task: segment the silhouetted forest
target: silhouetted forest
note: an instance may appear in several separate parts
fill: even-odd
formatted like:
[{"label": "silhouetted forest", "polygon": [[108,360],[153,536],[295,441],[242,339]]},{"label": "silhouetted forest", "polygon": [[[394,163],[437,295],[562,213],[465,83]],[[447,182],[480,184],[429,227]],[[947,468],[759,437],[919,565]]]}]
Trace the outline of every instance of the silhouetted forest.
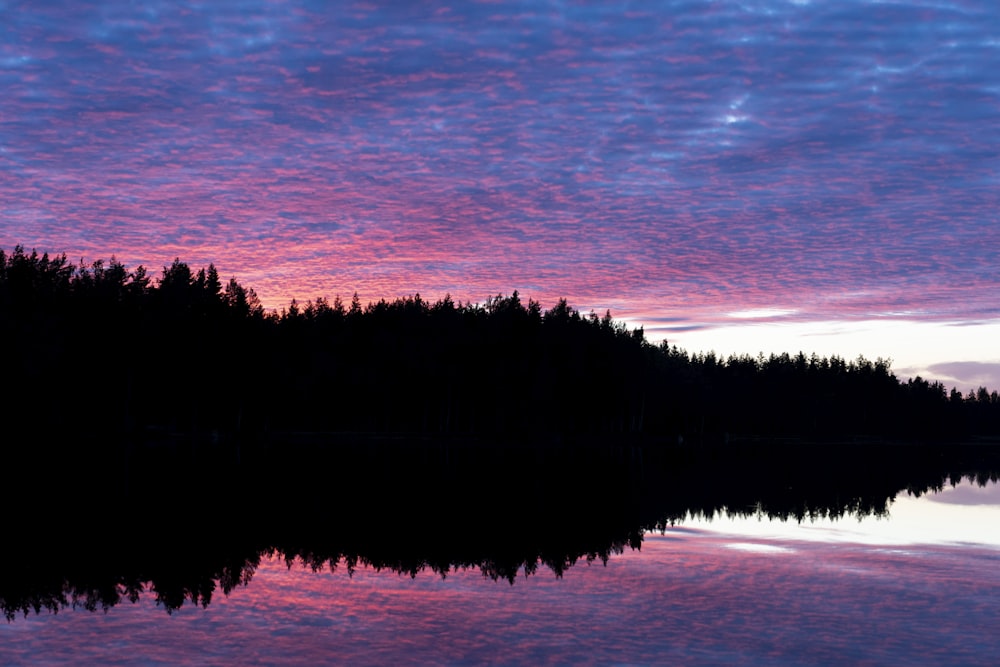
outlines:
[{"label": "silhouetted forest", "polygon": [[966,395],[920,379],[900,382],[886,362],[797,355],[720,358],[653,344],[609,315],[581,314],[562,300],[547,310],[515,293],[475,304],[410,297],[372,303],[319,299],[268,313],[250,288],[176,260],[155,279],[141,266],[131,271],[115,259],[84,265],[17,247],[8,255],[0,249],[0,335],[5,351],[0,483],[15,506],[6,517],[0,567],[0,607],[7,616],[74,605],[97,609],[151,593],[168,611],[244,584],[268,553],[317,567],[366,565],[410,574],[473,567],[500,581],[546,567],[559,574],[580,560],[597,561],[640,543],[644,534],[690,515],[757,514],[788,519],[884,513],[898,491],[932,489],[965,476],[995,481],[1000,470],[1000,398],[984,388]]},{"label": "silhouetted forest", "polygon": [[150,596],[168,612],[185,604],[208,605],[214,597],[247,584],[264,557],[276,554],[297,567],[352,570],[362,566],[414,576],[422,572],[444,575],[471,567],[500,582],[549,571],[560,577],[580,562],[606,562],[611,555],[641,546],[645,535],[692,517],[757,516],[793,521],[886,515],[899,492],[922,493],[970,478],[981,484],[1000,479],[1000,450],[978,445],[817,445],[822,455],[797,445],[700,446],[673,448],[588,443],[544,447],[400,442],[329,447],[304,442],[273,449],[240,466],[219,451],[180,448],[169,454],[141,449],[132,462],[132,489],[120,467],[55,475],[45,466],[4,486],[7,497],[18,501],[5,516],[0,564],[0,610],[8,619],[73,606],[95,610]]},{"label": "silhouetted forest", "polygon": [[774,441],[955,441],[1000,434],[1000,397],[984,388],[965,394],[919,378],[900,382],[886,361],[797,354],[719,358],[713,354],[690,354],[665,342],[656,346],[609,315],[582,314],[562,300],[547,310],[515,292],[464,305],[447,297],[431,303],[417,295],[362,305],[356,295],[349,303],[319,298],[271,313],[263,309],[253,290],[232,279],[225,283],[212,265],[196,271],[177,259],[154,280],[142,266],[131,271],[115,259],[75,265],[65,257],[27,252],[19,245],[9,255],[0,249],[0,331],[6,352],[2,416],[8,434],[52,434],[71,444],[83,434],[101,434],[85,444],[177,440],[264,442],[308,433],[328,439],[394,436],[557,441],[616,436],[668,443],[721,443],[764,439]]}]

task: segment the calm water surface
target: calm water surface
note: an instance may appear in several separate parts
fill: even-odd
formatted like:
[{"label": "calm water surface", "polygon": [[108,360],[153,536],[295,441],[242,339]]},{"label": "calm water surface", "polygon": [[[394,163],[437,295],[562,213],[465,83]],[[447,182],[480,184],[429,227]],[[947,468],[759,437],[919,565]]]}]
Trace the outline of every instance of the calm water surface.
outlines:
[{"label": "calm water surface", "polygon": [[429,570],[412,577],[366,569],[315,572],[296,564],[290,570],[280,558],[265,559],[247,586],[214,598],[207,608],[186,605],[169,615],[148,596],[98,613],[77,609],[23,617],[0,626],[0,664],[353,664],[723,664],[768,665],[867,664],[995,665],[1000,658],[1000,487],[965,484],[936,495],[896,498],[889,517],[796,523],[725,519],[688,521],[662,534],[647,535],[641,549],[614,556],[605,564],[577,562],[559,579],[545,568],[512,584],[488,580],[475,570],[453,572],[443,579]]}]

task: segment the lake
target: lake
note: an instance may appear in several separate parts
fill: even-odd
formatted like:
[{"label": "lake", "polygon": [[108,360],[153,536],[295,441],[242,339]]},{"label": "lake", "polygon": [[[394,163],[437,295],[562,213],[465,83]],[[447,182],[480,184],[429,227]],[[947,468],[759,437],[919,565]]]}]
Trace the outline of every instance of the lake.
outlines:
[{"label": "lake", "polygon": [[[204,608],[189,602],[168,613],[148,588],[137,599],[92,612],[69,603],[56,612],[19,614],[0,627],[0,663],[7,665],[114,664],[174,665],[179,664],[567,664],[798,665],[831,664],[898,665],[904,664],[993,665],[1000,654],[1000,485],[994,482],[982,487],[967,481],[918,498],[902,493],[889,505],[889,515],[782,521],[755,516],[689,517],[672,527],[646,532],[639,549],[619,545],[609,556],[574,559],[558,577],[545,565],[510,582],[483,576],[477,567],[454,567],[444,577],[426,568],[411,576],[391,568],[339,562],[316,571],[295,558],[289,567],[279,553],[265,553],[243,578],[250,582],[216,594]],[[567,510],[585,515],[593,500],[574,498]],[[390,538],[397,529],[388,522],[382,530]]]}]

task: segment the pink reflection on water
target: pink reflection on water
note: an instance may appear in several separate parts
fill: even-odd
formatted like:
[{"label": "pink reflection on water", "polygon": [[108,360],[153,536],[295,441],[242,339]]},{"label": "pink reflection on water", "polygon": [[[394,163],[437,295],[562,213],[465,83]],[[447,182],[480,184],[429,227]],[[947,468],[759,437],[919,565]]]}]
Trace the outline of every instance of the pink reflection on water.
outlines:
[{"label": "pink reflection on water", "polygon": [[214,600],[207,609],[186,606],[169,616],[147,597],[137,604],[115,607],[106,614],[73,610],[21,619],[0,628],[0,662],[7,664],[307,664],[330,663],[357,664],[723,664],[990,664],[1000,646],[994,629],[1000,614],[1000,552],[992,549],[937,546],[896,549],[882,546],[758,540],[680,528],[646,539],[641,550],[614,557],[606,565],[577,563],[560,580],[545,569],[512,585],[487,580],[474,570],[453,572],[443,579],[426,571],[415,578],[366,569],[316,573],[297,565],[288,570],[280,559],[264,560],[249,586]]}]

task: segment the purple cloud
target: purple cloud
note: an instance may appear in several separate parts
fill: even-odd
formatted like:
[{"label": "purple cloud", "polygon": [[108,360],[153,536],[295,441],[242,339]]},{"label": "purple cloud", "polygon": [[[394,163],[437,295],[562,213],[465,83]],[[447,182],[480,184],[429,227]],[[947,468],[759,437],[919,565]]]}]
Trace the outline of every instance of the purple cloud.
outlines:
[{"label": "purple cloud", "polygon": [[222,6],[185,3],[9,3],[0,9],[0,186],[1,245],[23,244],[93,259],[115,253],[130,265],[162,266],[177,255],[194,264],[211,262],[255,287],[267,304],[358,290],[366,300],[412,293],[474,299],[516,288],[546,303],[564,295],[581,308],[669,316],[776,306],[796,309],[805,318],[861,318],[907,311],[932,319],[996,318],[998,279],[992,250],[1000,246],[998,207],[1000,51],[995,39],[1000,17],[987,2],[800,3],[758,0],[751,2],[665,2],[642,6],[464,2],[449,6],[381,3],[244,2]]},{"label": "purple cloud", "polygon": [[452,571],[445,579],[426,571],[413,578],[361,568],[350,577],[343,571],[315,573],[296,565],[287,571],[280,558],[263,562],[248,587],[214,598],[207,610],[187,605],[170,616],[143,597],[137,605],[123,604],[105,614],[74,610],[19,619],[0,628],[0,656],[5,664],[60,664],[66,662],[170,664],[258,664],[340,662],[355,664],[484,664],[605,664],[609,662],[709,664],[844,663],[905,664],[930,661],[986,665],[995,655],[998,641],[987,625],[998,614],[996,554],[988,549],[916,546],[903,550],[872,546],[744,539],[684,529],[646,538],[641,551],[612,557],[606,565],[577,563],[559,580],[546,570],[511,584],[491,581],[474,570]]}]

